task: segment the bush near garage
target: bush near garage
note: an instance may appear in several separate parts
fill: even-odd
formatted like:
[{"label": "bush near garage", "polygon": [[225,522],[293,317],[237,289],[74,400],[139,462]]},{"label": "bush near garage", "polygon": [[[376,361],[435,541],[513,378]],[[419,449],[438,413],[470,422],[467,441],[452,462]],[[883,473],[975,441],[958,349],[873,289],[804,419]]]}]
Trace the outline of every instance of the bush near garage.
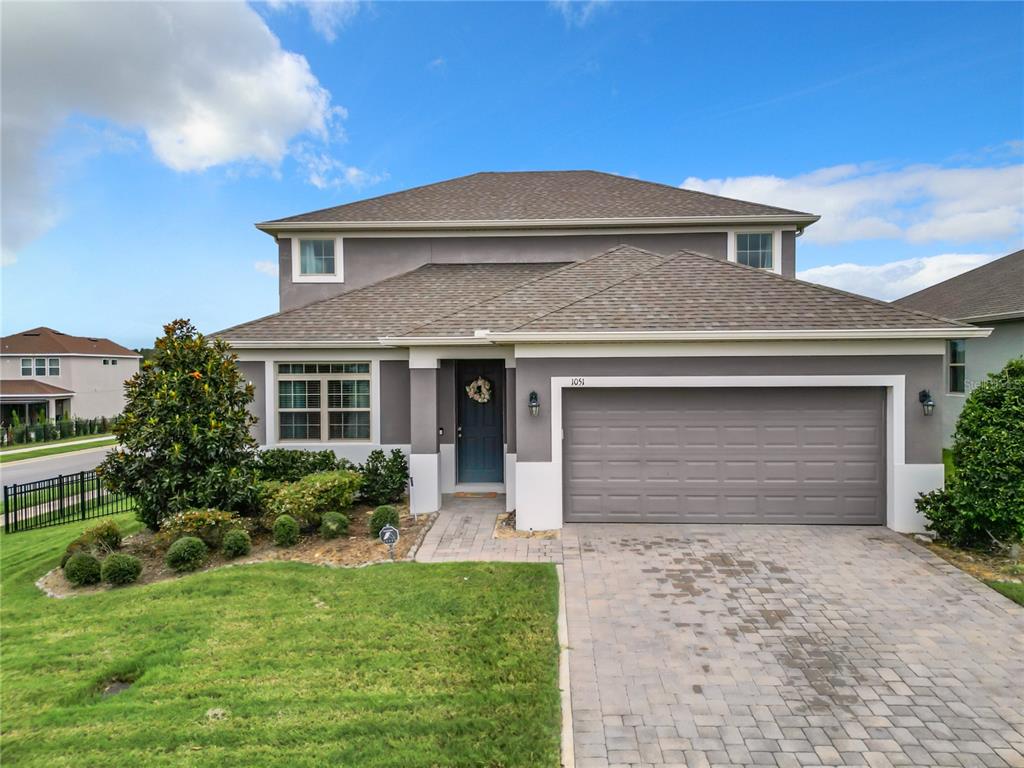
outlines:
[{"label": "bush near garage", "polygon": [[375,506],[394,503],[402,499],[408,486],[409,472],[407,457],[400,449],[393,449],[389,455],[378,449],[369,454],[366,461],[359,469],[363,479],[360,496],[367,504]]},{"label": "bush near garage", "polygon": [[970,548],[1008,546],[1024,541],[1024,357],[1008,362],[1003,370],[988,377],[970,393],[959,418],[954,435],[953,462],[956,470],[946,489],[922,495],[917,501],[918,509],[929,521],[928,528],[953,545]]}]

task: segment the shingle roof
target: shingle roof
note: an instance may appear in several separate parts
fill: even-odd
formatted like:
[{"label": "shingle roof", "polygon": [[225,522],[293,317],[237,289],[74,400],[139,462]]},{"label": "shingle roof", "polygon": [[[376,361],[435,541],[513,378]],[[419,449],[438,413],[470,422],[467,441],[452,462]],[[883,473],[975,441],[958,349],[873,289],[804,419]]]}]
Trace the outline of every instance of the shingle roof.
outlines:
[{"label": "shingle roof", "polygon": [[138,353],[106,338],[72,336],[46,327],[39,327],[0,338],[0,348],[4,354],[72,354],[140,357]]},{"label": "shingle roof", "polygon": [[1024,250],[1019,250],[997,260],[892,302],[906,309],[913,309],[962,320],[1005,316],[1024,315]]},{"label": "shingle roof", "polygon": [[0,380],[0,397],[42,396],[69,395],[75,394],[70,390],[32,379],[12,379],[8,380]]},{"label": "shingle roof", "polygon": [[380,222],[485,222],[572,221],[609,219],[704,218],[722,218],[760,216],[791,216],[803,219],[811,214],[593,171],[535,171],[531,172],[494,172],[478,173],[368,199],[263,223],[261,227],[272,228],[274,224]]},{"label": "shingle roof", "polygon": [[414,270],[347,293],[228,328],[213,334],[234,341],[294,341],[370,341],[386,335],[400,335],[421,324],[440,317],[459,308],[499,294],[532,278],[563,266],[559,263],[504,264],[429,264]]},{"label": "shingle roof", "polygon": [[492,331],[549,332],[793,330],[911,329],[956,327],[960,324],[872,299],[770,273],[690,251],[662,256],[625,244],[520,285],[492,299],[478,303],[416,328],[409,336],[465,336],[482,327]]}]

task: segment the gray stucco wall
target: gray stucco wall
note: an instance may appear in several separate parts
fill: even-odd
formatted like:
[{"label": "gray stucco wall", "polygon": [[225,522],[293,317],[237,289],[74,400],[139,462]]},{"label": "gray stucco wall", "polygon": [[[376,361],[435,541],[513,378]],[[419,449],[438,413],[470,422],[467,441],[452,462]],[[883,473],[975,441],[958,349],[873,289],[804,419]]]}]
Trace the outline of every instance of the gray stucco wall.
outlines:
[{"label": "gray stucco wall", "polygon": [[[934,464],[941,462],[942,419],[935,414],[925,417],[918,401],[918,393],[922,388],[940,392],[943,358],[939,355],[904,356],[760,357],[709,358],[705,357],[623,358],[518,358],[516,372],[517,461],[551,461],[551,443],[550,380],[552,376],[587,376],[752,375],[906,374],[906,463]],[[530,416],[525,400],[531,390],[536,390],[541,397],[541,410],[538,416]]]},{"label": "gray stucco wall", "polygon": [[266,397],[265,364],[261,361],[249,361],[247,362],[238,362],[237,365],[246,381],[252,383],[254,387],[254,400],[248,404],[248,409],[258,420],[251,430],[252,435],[260,445],[266,445]]},{"label": "gray stucco wall", "polygon": [[795,277],[796,267],[796,237],[795,232],[789,231],[782,231],[782,238],[781,269],[781,275],[792,278]]},{"label": "gray stucco wall", "polygon": [[280,310],[286,310],[343,293],[416,268],[428,263],[480,263],[555,262],[580,260],[622,243],[666,254],[685,248],[702,252],[721,258],[726,258],[727,239],[724,233],[707,233],[536,236],[421,238],[344,238],[344,283],[292,283],[291,238],[282,238],[278,241]]},{"label": "gray stucco wall", "polygon": [[[1024,356],[1024,318],[996,323],[981,323],[982,326],[993,328],[992,334],[986,338],[972,338],[966,340],[965,362],[966,366],[966,388],[968,392],[980,383],[990,374],[1001,370],[1010,359]],[[942,416],[944,439],[944,444],[950,448],[957,420],[966,400],[966,394],[948,393],[948,381],[944,379],[942,387],[937,390],[946,394],[941,399],[936,398],[942,407]]]},{"label": "gray stucco wall", "polygon": [[455,360],[443,360],[439,362],[437,393],[438,427],[443,428],[444,434],[439,436],[439,442],[445,444],[451,444],[455,442],[456,427],[455,400],[454,392],[455,382]]},{"label": "gray stucco wall", "polygon": [[410,404],[410,371],[407,360],[381,360],[380,365],[380,400],[381,404],[380,423],[380,443],[385,444],[409,444],[411,439]]},{"label": "gray stucco wall", "polygon": [[410,413],[411,435],[411,449],[413,453],[434,454],[439,452],[437,427],[438,423],[436,407],[439,369],[428,368],[424,369],[410,369],[410,400],[425,406],[412,408]]},{"label": "gray stucco wall", "polygon": [[505,440],[508,453],[516,453],[516,370],[512,368],[506,368],[505,382],[506,386],[506,392],[504,417],[505,423]]}]

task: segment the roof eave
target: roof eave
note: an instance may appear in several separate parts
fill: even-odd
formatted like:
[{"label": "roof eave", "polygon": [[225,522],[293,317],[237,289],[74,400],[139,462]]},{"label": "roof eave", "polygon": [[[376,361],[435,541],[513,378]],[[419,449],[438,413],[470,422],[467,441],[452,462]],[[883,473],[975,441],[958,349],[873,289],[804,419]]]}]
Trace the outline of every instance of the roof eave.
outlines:
[{"label": "roof eave", "polygon": [[218,336],[235,349],[312,349],[327,348],[331,349],[344,348],[384,348],[392,345],[377,339],[363,340],[312,340],[304,339],[282,340],[267,340],[233,339],[227,336]]},{"label": "roof eave", "polygon": [[483,337],[497,343],[539,343],[675,341],[740,341],[886,339],[941,339],[987,337],[992,329],[969,327],[939,327],[934,328],[886,329],[802,329],[654,331],[544,332],[486,332]]},{"label": "roof eave", "polygon": [[973,324],[984,322],[994,322],[1018,319],[1024,319],[1024,310],[1018,310],[1016,311],[970,316],[968,317],[956,318],[961,322]]},{"label": "roof eave", "polygon": [[820,216],[795,212],[791,214],[770,214],[715,216],[564,219],[404,221],[284,221],[278,220],[256,223],[256,228],[269,234],[323,230],[356,231],[481,230],[582,229],[601,227],[635,227],[772,224],[792,224],[805,227],[819,220]]}]

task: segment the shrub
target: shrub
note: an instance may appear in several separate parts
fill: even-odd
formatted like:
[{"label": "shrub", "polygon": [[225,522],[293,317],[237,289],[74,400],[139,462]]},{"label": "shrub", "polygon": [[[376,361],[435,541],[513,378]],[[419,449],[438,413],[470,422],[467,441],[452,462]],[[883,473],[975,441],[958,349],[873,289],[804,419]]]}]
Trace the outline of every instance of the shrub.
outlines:
[{"label": "shrub", "polygon": [[1002,371],[991,375],[971,392],[959,417],[954,437],[953,460],[956,470],[948,488],[948,505],[927,498],[919,509],[930,521],[929,527],[950,543],[963,547],[991,547],[994,540],[1006,544],[1024,541],[1024,427],[1024,357],[1007,362]]},{"label": "shrub", "polygon": [[226,557],[233,558],[243,556],[249,554],[251,550],[251,540],[248,532],[242,529],[237,528],[229,531],[224,535],[222,546],[223,553]]},{"label": "shrub", "polygon": [[390,505],[381,505],[375,509],[370,518],[370,532],[373,537],[378,537],[382,528],[386,525],[390,525],[396,528],[399,526],[399,514],[396,508]]},{"label": "shrub", "polygon": [[210,548],[218,548],[227,531],[238,527],[240,521],[239,516],[235,513],[214,509],[192,509],[175,515],[165,520],[162,526],[162,531],[172,538],[177,538],[181,536],[193,536],[199,538]]},{"label": "shrub", "polygon": [[176,571],[181,572],[193,571],[202,566],[206,559],[208,551],[206,544],[200,539],[192,536],[185,536],[177,540],[169,547],[165,558],[167,565]]},{"label": "shrub", "polygon": [[920,494],[915,502],[918,511],[929,521],[926,528],[935,533],[937,537],[949,542],[958,541],[961,537],[960,530],[964,517],[959,514],[954,506],[948,489],[937,489],[930,492]]},{"label": "shrub", "polygon": [[349,518],[340,512],[330,511],[323,514],[320,530],[321,537],[325,539],[332,539],[347,534],[350,522]]},{"label": "shrub", "polygon": [[277,518],[273,525],[273,539],[278,546],[284,547],[288,547],[292,546],[298,542],[299,534],[299,526],[296,520],[289,515],[283,514]]},{"label": "shrub", "polygon": [[164,336],[156,340],[152,357],[144,362],[140,371],[125,382],[126,408],[112,427],[121,444],[107,455],[98,470],[111,490],[134,497],[139,519],[153,530],[158,530],[164,519],[191,508],[240,509],[252,499],[256,444],[249,431],[256,419],[247,409],[255,390],[247,384],[226,341],[206,339],[188,320],[177,320],[164,327]]},{"label": "shrub", "polygon": [[312,451],[279,448],[262,451],[257,458],[257,469],[260,479],[276,481],[294,482],[309,474],[338,470],[339,462],[332,450]]},{"label": "shrub", "polygon": [[86,552],[75,552],[68,560],[64,568],[65,575],[70,582],[77,586],[91,585],[99,583],[101,578],[101,565],[97,558]]},{"label": "shrub", "polygon": [[123,585],[131,583],[138,579],[142,570],[141,561],[136,557],[126,554],[116,553],[108,556],[103,562],[101,568],[101,574],[103,581],[113,585]]},{"label": "shrub", "polygon": [[361,490],[361,497],[367,503],[375,506],[400,501],[405,493],[408,485],[409,472],[407,459],[401,450],[395,448],[388,457],[379,449],[371,452],[360,469],[363,479]]},{"label": "shrub", "polygon": [[122,534],[116,523],[111,520],[107,520],[82,532],[79,536],[68,545],[61,559],[61,567],[63,568],[71,557],[78,552],[106,554],[121,548],[122,542]]},{"label": "shrub", "polygon": [[288,515],[295,519],[303,529],[310,529],[319,526],[325,513],[342,511],[352,505],[359,490],[361,477],[352,471],[335,471],[310,475],[295,482],[282,485],[273,496],[268,506],[268,517],[275,520],[281,515]]}]

